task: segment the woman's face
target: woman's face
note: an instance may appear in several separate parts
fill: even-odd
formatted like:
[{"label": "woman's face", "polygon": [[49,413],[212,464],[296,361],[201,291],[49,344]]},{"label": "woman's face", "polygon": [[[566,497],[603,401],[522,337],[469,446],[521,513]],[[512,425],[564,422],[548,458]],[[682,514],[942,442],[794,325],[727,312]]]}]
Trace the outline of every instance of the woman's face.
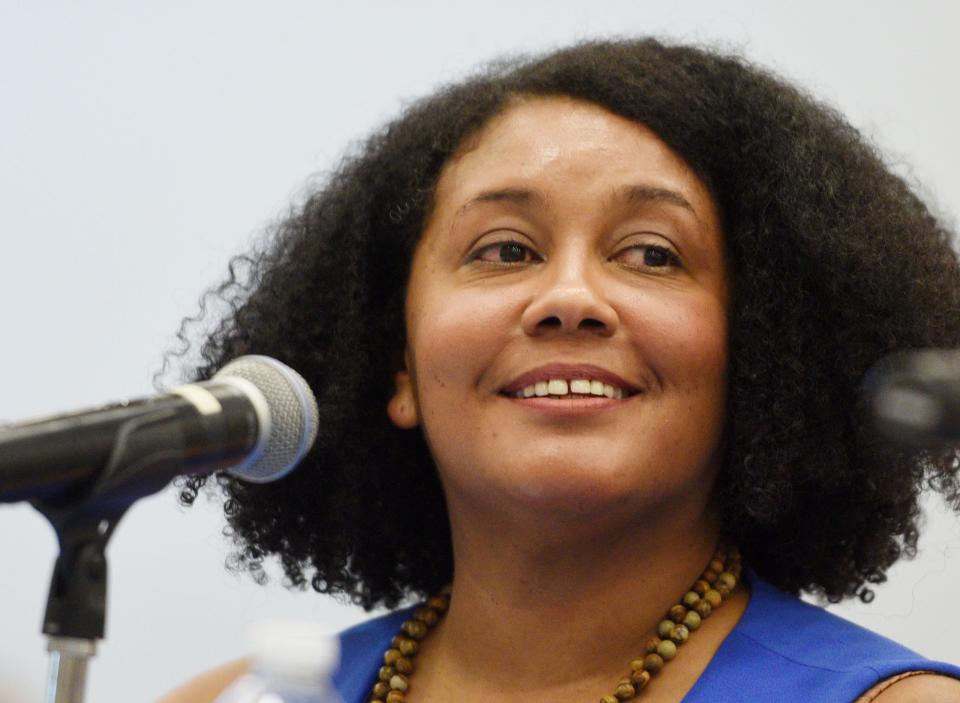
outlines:
[{"label": "woman's face", "polygon": [[[651,130],[593,104],[559,96],[524,99],[497,116],[447,164],[437,185],[434,210],[414,254],[406,303],[407,371],[401,372],[388,411],[395,425],[409,429],[421,423],[451,506],[471,505],[493,509],[582,517],[685,507],[692,501],[706,502],[719,462],[724,411],[727,352],[728,277],[717,208],[705,185]],[[598,396],[557,398],[561,391],[585,391],[584,380]],[[519,399],[509,395],[532,385],[533,397]]]}]

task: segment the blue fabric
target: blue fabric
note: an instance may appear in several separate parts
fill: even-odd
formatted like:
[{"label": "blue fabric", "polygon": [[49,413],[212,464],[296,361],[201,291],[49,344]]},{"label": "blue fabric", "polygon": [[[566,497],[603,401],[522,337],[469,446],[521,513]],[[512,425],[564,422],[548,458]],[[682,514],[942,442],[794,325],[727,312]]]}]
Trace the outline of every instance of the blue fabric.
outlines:
[{"label": "blue fabric", "polygon": [[[880,635],[779,591],[746,568],[743,575],[751,590],[750,601],[738,624],[725,639],[709,664],[682,703],[723,703],[769,701],[780,703],[849,703],[880,681],[905,671],[928,670],[960,678],[960,666],[930,660]],[[413,608],[409,608],[360,624],[341,633],[342,662],[334,682],[345,703],[365,703],[382,662],[382,654]]]}]

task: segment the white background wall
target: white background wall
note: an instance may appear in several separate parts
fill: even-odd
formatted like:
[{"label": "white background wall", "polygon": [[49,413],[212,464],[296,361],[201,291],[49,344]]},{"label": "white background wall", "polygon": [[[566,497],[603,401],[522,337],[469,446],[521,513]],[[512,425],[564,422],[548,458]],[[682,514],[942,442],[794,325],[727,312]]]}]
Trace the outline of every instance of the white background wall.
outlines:
[{"label": "white background wall", "polygon": [[[876,140],[942,214],[960,213],[956,30],[960,12],[953,2],[647,2],[643,0],[596,2],[287,2],[0,2],[0,419],[15,420],[151,392],[150,380],[182,317],[194,313],[200,293],[223,276],[226,262],[302,191],[309,177],[331,168],[348,145],[391,116],[408,100],[505,51],[538,50],[585,36],[651,33],[723,43],[794,79],[834,103]],[[269,614],[318,619],[335,631],[365,615],[312,593],[288,593],[277,582],[265,589],[223,571],[226,549],[219,506],[202,500],[190,511],[180,510],[170,490],[139,503],[120,525],[108,551],[111,562],[108,635],[91,667],[88,702],[121,703],[151,699],[199,670],[242,654],[245,625]],[[960,581],[960,519],[946,515],[939,500],[931,502],[919,559],[896,566],[872,606],[844,605],[833,610],[934,657],[960,662],[956,586]],[[0,702],[23,703],[42,699],[47,658],[39,628],[56,547],[51,529],[29,506],[0,506]]]}]

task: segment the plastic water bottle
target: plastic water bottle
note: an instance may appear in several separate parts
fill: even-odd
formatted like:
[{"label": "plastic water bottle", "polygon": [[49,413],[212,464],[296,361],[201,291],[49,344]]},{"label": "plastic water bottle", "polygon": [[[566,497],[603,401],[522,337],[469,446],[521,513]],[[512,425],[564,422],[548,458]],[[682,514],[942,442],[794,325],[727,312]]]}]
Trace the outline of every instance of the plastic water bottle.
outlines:
[{"label": "plastic water bottle", "polygon": [[253,671],[240,677],[217,698],[215,703],[342,703],[332,684],[331,678],[339,663],[339,642],[335,637],[325,633],[318,624],[300,621],[269,620],[255,623],[249,632],[253,663]]}]

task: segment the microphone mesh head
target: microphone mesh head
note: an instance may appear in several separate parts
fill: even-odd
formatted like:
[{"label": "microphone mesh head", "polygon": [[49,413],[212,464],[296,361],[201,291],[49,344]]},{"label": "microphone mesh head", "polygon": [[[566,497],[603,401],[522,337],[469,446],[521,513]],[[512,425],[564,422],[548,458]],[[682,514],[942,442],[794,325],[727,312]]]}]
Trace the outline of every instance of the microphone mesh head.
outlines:
[{"label": "microphone mesh head", "polygon": [[215,374],[214,378],[237,377],[247,380],[260,390],[269,409],[269,431],[263,451],[248,461],[227,471],[233,476],[250,482],[268,482],[281,478],[294,469],[315,441],[318,427],[318,407],[315,397],[306,381],[294,370],[271,357],[260,355],[247,355],[231,361]]}]

